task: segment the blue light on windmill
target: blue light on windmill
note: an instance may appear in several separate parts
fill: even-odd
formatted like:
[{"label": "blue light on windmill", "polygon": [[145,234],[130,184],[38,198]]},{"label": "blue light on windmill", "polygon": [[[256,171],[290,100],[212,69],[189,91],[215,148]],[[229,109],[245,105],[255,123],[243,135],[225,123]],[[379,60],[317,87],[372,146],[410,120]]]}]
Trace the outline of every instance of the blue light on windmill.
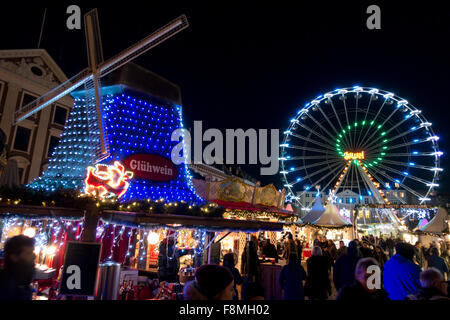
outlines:
[{"label": "blue light on windmill", "polygon": [[409,174],[409,173],[405,171],[405,172],[402,173],[406,176],[410,175]]},{"label": "blue light on windmill", "polygon": [[410,166],[415,166],[415,163],[414,162],[410,162],[409,165]]},{"label": "blue light on windmill", "polygon": [[363,199],[362,195],[359,195],[359,199],[362,200],[363,200]]},{"label": "blue light on windmill", "polygon": [[342,203],[342,199],[338,199],[338,203]]},{"label": "blue light on windmill", "polygon": [[286,159],[291,159],[291,156],[288,155],[287,154]]},{"label": "blue light on windmill", "polygon": [[393,180],[398,183],[400,183],[400,180],[398,179]]},{"label": "blue light on windmill", "polygon": [[322,98],[324,96],[320,95],[315,98],[318,100]]},{"label": "blue light on windmill", "polygon": [[297,177],[296,180],[297,182],[302,181],[302,178],[301,177]]},{"label": "blue light on windmill", "polygon": [[349,198],[349,202],[352,203],[353,203],[353,198]]},{"label": "blue light on windmill", "polygon": [[386,186],[387,189],[391,189],[390,185],[388,183]]},{"label": "blue light on windmill", "polygon": [[309,190],[310,188],[310,186],[306,185],[304,187],[305,190]]},{"label": "blue light on windmill", "polygon": [[409,129],[412,131],[416,130],[416,128],[418,127],[414,126]]},{"label": "blue light on windmill", "polygon": [[413,142],[415,143],[419,142],[419,139],[414,139]]},{"label": "blue light on windmill", "polygon": [[294,171],[295,169],[296,168],[292,167],[291,166],[290,171]]},{"label": "blue light on windmill", "polygon": [[417,155],[420,153],[417,151],[413,151],[412,153],[413,155]]},{"label": "blue light on windmill", "polygon": [[367,191],[370,196],[372,196],[372,192],[369,190]]}]

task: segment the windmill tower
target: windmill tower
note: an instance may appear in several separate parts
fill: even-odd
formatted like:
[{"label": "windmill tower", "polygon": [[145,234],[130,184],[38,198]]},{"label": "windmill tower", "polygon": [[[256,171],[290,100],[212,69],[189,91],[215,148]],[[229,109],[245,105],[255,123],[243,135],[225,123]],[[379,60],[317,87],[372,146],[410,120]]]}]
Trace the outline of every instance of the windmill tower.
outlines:
[{"label": "windmill tower", "polygon": [[[75,103],[61,138],[59,145],[55,149],[47,169],[41,177],[28,185],[35,189],[53,191],[60,189],[84,189],[87,167],[95,165],[98,173],[119,161],[125,161],[131,157],[137,157],[130,163],[137,173],[129,183],[129,189],[122,199],[155,199],[164,198],[169,201],[180,201],[197,202],[202,201],[195,193],[186,164],[175,166],[169,162],[171,146],[176,143],[170,141],[170,132],[182,126],[181,109],[181,99],[165,99],[154,94],[155,90],[141,85],[147,82],[151,86],[159,86],[171,91],[167,81],[128,63],[140,55],[187,27],[188,23],[184,14],[107,61],[103,61],[97,11],[93,10],[85,15],[85,28],[89,67],[51,91],[27,105],[16,113],[15,122],[17,123],[69,93],[75,98]],[[159,171],[149,175],[148,170]],[[162,172],[172,174],[165,178]]]}]

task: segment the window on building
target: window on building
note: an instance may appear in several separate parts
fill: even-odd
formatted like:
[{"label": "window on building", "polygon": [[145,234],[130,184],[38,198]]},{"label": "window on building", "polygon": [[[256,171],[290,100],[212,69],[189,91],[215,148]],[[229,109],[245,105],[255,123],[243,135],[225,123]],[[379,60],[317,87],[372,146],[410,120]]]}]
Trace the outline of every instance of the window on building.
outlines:
[{"label": "window on building", "polygon": [[406,197],[405,196],[404,192],[400,192],[400,197],[402,198]]},{"label": "window on building", "polygon": [[47,158],[50,158],[54,150],[58,144],[60,140],[60,138],[53,136],[51,136],[49,141],[49,145],[47,154]]},{"label": "window on building", "polygon": [[28,152],[28,149],[31,136],[31,129],[29,129],[24,127],[18,126],[16,130],[15,141],[14,139],[13,149],[21,151]]},{"label": "window on building", "polygon": [[369,199],[367,198],[364,199],[365,204],[369,204]]},{"label": "window on building", "polygon": [[27,105],[36,99],[36,97],[26,93],[23,93],[22,103],[21,105],[22,107]]},{"label": "window on building", "polygon": [[393,192],[394,197],[398,197],[398,193],[397,192]]},{"label": "window on building", "polygon": [[310,202],[306,202],[306,204],[304,205],[309,206]]},{"label": "window on building", "polygon": [[306,193],[306,197],[309,198],[310,196],[310,194],[308,193]]},{"label": "window on building", "polygon": [[53,120],[53,123],[61,125],[65,125],[65,124],[67,117],[67,113],[68,113],[67,109],[59,106],[56,106]]},{"label": "window on building", "polygon": [[347,201],[345,203],[349,204],[350,203],[350,199],[352,199],[348,197],[344,200]]}]

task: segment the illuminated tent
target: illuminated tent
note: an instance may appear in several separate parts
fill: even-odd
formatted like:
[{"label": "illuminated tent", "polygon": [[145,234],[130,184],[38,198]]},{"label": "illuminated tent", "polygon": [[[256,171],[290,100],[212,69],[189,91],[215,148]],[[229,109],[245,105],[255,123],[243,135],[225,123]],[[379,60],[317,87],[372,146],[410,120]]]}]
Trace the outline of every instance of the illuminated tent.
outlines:
[{"label": "illuminated tent", "polygon": [[430,222],[424,226],[418,229],[421,230],[419,231],[430,233],[443,233],[448,230],[448,221],[449,217],[448,213],[445,208],[440,207],[437,212],[436,214]]},{"label": "illuminated tent", "polygon": [[351,226],[352,225],[348,222],[342,217],[340,215],[336,206],[330,202],[329,202],[325,209],[325,210],[319,217],[319,218],[312,222],[309,222],[313,225],[320,227],[327,227],[331,228]]},{"label": "illuminated tent", "polygon": [[312,223],[316,220],[319,219],[322,214],[325,210],[325,207],[322,205],[321,198],[317,196],[314,204],[310,211],[303,217],[300,219],[304,222],[302,223]]}]

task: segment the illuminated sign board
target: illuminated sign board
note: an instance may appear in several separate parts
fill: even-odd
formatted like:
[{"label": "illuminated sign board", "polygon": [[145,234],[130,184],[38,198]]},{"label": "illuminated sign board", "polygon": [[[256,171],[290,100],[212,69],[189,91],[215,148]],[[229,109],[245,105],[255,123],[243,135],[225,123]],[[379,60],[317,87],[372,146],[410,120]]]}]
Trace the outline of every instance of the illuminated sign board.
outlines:
[{"label": "illuminated sign board", "polygon": [[158,182],[170,181],[176,178],[178,174],[178,171],[173,162],[166,158],[158,155],[152,154],[134,154],[123,160],[124,165],[128,170],[133,171],[134,177]]},{"label": "illuminated sign board", "polygon": [[347,160],[360,160],[365,159],[364,152],[365,151],[363,151],[355,153],[351,152],[344,152],[344,159]]}]

